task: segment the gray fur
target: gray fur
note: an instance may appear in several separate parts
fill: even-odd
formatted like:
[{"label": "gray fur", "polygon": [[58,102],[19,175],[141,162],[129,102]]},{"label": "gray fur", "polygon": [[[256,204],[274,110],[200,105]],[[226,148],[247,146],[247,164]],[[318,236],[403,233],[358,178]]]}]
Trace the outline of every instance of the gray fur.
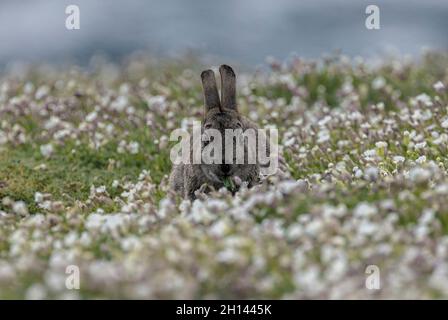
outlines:
[{"label": "gray fur", "polygon": [[[224,65],[219,68],[221,76],[221,100],[219,100],[218,92],[213,71],[209,70],[202,72],[201,77],[203,86],[205,111],[202,129],[213,128],[220,131],[224,138],[225,129],[236,129],[241,128],[244,130],[251,128],[258,129],[256,125],[246,118],[239,114],[236,103],[236,79],[235,74],[230,66]],[[260,169],[258,164],[230,164],[230,171],[224,175],[220,164],[180,164],[174,166],[171,173],[169,183],[172,190],[183,197],[191,199],[195,199],[195,191],[205,186],[217,190],[224,187],[223,177],[226,176],[234,177],[238,176],[242,181],[246,181],[249,187],[255,184],[259,181],[259,175]]]}]

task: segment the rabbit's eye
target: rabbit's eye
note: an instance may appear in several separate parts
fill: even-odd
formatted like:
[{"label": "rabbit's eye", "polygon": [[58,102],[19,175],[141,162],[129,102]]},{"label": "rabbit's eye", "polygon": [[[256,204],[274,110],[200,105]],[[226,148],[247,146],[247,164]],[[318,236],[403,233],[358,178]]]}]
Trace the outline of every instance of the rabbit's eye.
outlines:
[{"label": "rabbit's eye", "polygon": [[210,123],[208,123],[204,125],[205,130],[206,129],[210,129],[212,126],[212,124]]},{"label": "rabbit's eye", "polygon": [[237,122],[236,124],[238,128],[242,128],[242,123],[241,122]]}]

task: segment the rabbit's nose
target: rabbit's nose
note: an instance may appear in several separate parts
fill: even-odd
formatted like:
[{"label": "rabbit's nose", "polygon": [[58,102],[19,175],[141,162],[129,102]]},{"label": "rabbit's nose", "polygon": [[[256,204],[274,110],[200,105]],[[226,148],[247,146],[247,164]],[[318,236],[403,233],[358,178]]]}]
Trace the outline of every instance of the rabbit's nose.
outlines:
[{"label": "rabbit's nose", "polygon": [[222,164],[221,166],[221,170],[224,174],[228,174],[230,172],[231,168],[232,167],[228,164]]}]

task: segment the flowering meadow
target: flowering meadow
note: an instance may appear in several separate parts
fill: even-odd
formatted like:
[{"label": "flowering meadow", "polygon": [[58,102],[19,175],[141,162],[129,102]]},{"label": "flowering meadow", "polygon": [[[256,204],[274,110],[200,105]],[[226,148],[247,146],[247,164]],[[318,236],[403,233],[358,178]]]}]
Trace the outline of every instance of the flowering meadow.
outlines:
[{"label": "flowering meadow", "polygon": [[[250,189],[243,187],[234,195],[226,189],[200,195],[193,203],[169,192],[171,132],[202,117],[203,105],[200,71],[209,67],[188,59],[161,60],[135,55],[121,63],[97,62],[86,68],[39,65],[0,73],[0,299],[53,299],[127,298],[148,299],[173,298],[375,299],[400,298],[448,298],[448,54],[428,52],[417,59],[389,58],[377,63],[337,56],[311,61],[291,57],[286,63],[269,59],[267,68],[249,71],[237,67],[239,111],[263,127],[273,126],[279,129],[279,145],[287,166],[285,174],[264,178],[260,184]],[[374,265],[380,272],[380,289],[366,288],[366,267]],[[66,286],[68,265],[79,267],[80,287],[72,290]]]}]

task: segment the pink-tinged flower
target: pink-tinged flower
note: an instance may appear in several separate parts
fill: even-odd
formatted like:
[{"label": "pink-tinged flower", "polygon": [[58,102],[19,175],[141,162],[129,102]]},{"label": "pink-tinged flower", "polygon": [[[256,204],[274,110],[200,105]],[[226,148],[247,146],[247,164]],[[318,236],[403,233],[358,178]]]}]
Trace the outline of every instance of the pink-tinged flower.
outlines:
[{"label": "pink-tinged flower", "polygon": [[41,145],[40,147],[40,151],[42,155],[46,158],[50,158],[54,151],[54,148],[52,144],[50,142],[49,144]]},{"label": "pink-tinged flower", "polygon": [[445,85],[440,81],[436,82],[433,86],[433,87],[438,93],[439,91],[439,93],[444,91],[445,89]]}]

